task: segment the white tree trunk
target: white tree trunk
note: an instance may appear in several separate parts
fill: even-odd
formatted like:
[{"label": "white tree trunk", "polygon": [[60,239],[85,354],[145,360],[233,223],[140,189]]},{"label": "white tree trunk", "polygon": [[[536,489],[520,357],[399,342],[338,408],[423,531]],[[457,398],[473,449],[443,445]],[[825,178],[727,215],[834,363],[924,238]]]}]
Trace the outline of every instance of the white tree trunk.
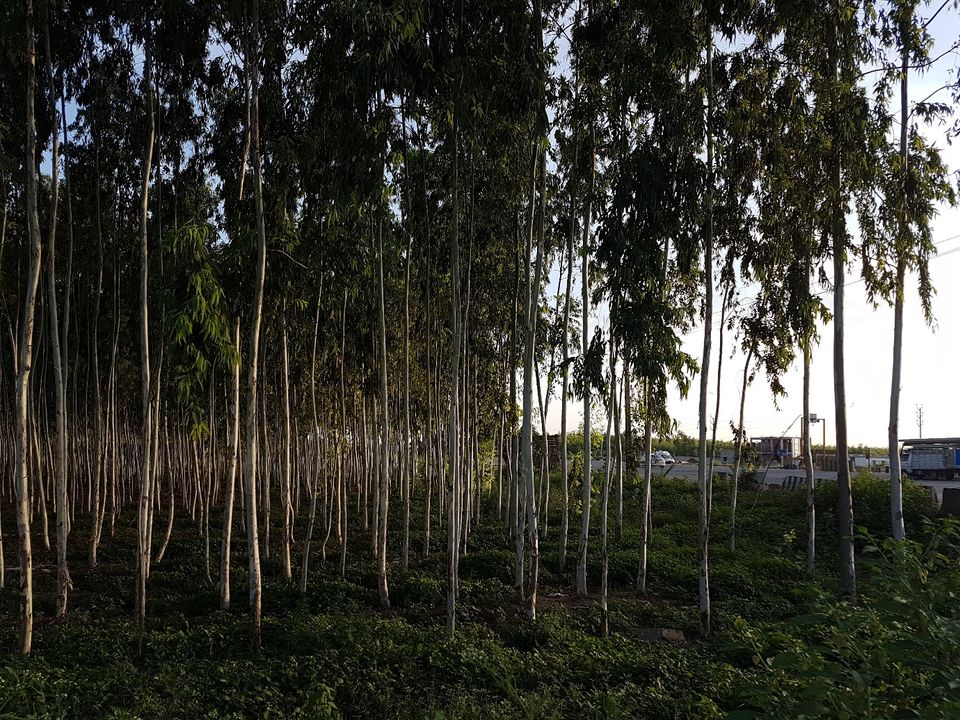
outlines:
[{"label": "white tree trunk", "polygon": [[[230,431],[230,456],[224,505],[223,527],[221,553],[220,580],[220,605],[223,610],[229,610],[231,600],[230,591],[232,535],[235,485],[239,452],[240,428],[240,360],[241,356],[240,333],[240,321],[237,317],[234,328],[234,343],[235,355],[232,373],[232,411]],[[173,489],[171,484],[171,499]]]},{"label": "white tree trunk", "polygon": [[145,44],[146,49],[144,63],[144,89],[146,100],[148,123],[147,144],[142,179],[140,217],[140,348],[142,404],[142,448],[138,514],[138,533],[136,610],[138,626],[144,625],[146,610],[146,585],[149,572],[149,528],[153,473],[151,468],[153,434],[152,427],[153,417],[150,364],[148,298],[149,259],[148,254],[148,221],[149,189],[155,133],[153,99],[151,38]]},{"label": "white tree trunk", "polygon": [[[581,533],[579,541],[576,580],[578,596],[586,597],[588,593],[587,582],[587,561],[590,521],[591,497],[591,434],[590,411],[591,402],[589,382],[585,377],[583,392],[583,443],[583,459],[584,465],[582,482],[583,500]],[[590,342],[589,333],[589,249],[592,206],[596,167],[596,155],[594,146],[595,132],[591,128],[591,170],[583,231],[582,253],[582,356],[585,362]]]},{"label": "white tree trunk", "polygon": [[[896,276],[894,312],[894,329],[890,407],[888,431],[888,445],[891,497],[891,513],[892,535],[895,540],[902,540],[906,537],[903,516],[902,475],[899,450],[899,416],[903,328],[905,265],[904,251],[910,233],[904,209],[902,217],[896,262]],[[906,201],[909,154],[908,145],[909,106],[908,102],[909,43],[908,45],[909,26],[905,23],[901,33],[902,53],[901,82],[901,123],[900,149],[903,179],[901,203],[905,206]]]},{"label": "white tree trunk", "polygon": [[251,117],[254,166],[254,189],[258,237],[256,274],[250,336],[251,346],[248,369],[246,421],[246,450],[244,471],[248,557],[250,629],[250,642],[255,649],[261,646],[261,633],[262,581],[261,576],[258,530],[256,483],[257,477],[257,413],[259,350],[266,260],[266,237],[264,217],[262,167],[259,132],[259,15],[258,0],[253,0],[252,56],[247,59],[247,68],[252,80],[252,104]]},{"label": "white tree trunk", "polygon": [[22,320],[19,328],[16,395],[15,483],[18,533],[20,548],[20,620],[19,651],[25,655],[31,652],[33,621],[32,556],[30,525],[31,511],[29,467],[29,440],[28,409],[30,376],[32,368],[35,309],[42,251],[37,204],[36,153],[36,132],[34,110],[34,98],[36,83],[36,56],[32,0],[26,0],[27,89],[26,94],[26,155],[25,159],[26,189],[26,210],[30,251]]},{"label": "white tree trunk", "polygon": [[705,636],[710,635],[711,609],[709,582],[709,494],[710,486],[707,461],[707,406],[711,352],[713,303],[713,219],[712,214],[713,184],[713,140],[711,122],[713,103],[712,59],[713,51],[712,36],[708,39],[707,52],[707,81],[708,85],[707,130],[707,152],[708,182],[706,198],[707,214],[704,247],[704,299],[703,312],[704,334],[701,364],[699,410],[699,462],[698,469],[699,505],[698,543],[699,579],[699,605],[701,630]]}]

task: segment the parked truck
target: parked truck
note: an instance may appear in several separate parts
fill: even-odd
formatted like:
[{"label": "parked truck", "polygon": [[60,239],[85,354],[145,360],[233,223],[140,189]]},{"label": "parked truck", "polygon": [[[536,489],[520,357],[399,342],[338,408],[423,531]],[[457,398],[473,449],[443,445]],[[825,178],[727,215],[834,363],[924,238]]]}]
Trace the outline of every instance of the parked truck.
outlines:
[{"label": "parked truck", "polygon": [[949,480],[960,479],[960,438],[927,438],[901,440],[901,471],[911,478],[919,480]]}]

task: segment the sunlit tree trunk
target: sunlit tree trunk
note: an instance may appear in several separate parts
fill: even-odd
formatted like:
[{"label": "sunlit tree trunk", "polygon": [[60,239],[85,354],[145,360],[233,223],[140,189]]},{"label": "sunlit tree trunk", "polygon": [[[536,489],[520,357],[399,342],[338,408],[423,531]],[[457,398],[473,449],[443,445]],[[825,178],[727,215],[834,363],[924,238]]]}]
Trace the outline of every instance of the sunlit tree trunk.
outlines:
[{"label": "sunlit tree trunk", "polygon": [[851,600],[856,598],[856,574],[854,552],[854,518],[847,435],[844,339],[844,289],[846,265],[846,217],[842,186],[842,160],[840,147],[843,121],[840,97],[841,76],[838,58],[840,42],[835,18],[830,19],[827,29],[827,50],[833,73],[830,94],[831,131],[833,140],[829,165],[830,204],[834,292],[833,303],[834,357],[834,385],[837,467],[841,584],[844,592]]},{"label": "sunlit tree trunk", "polygon": [[16,397],[15,479],[18,534],[20,547],[20,620],[19,651],[25,655],[31,652],[33,623],[32,552],[30,531],[31,503],[30,497],[28,408],[30,377],[33,361],[34,320],[42,250],[37,205],[36,150],[36,133],[34,109],[34,99],[36,84],[36,55],[32,0],[26,0],[26,48],[27,70],[26,99],[25,207],[30,251],[28,261],[22,321],[19,328]]},{"label": "sunlit tree trunk", "polygon": [[718,330],[718,344],[716,390],[714,413],[711,422],[711,433],[709,467],[707,478],[708,490],[707,494],[708,500],[708,522],[712,515],[712,509],[714,469],[716,456],[716,438],[719,419],[721,395],[721,388],[724,341],[724,327],[726,320],[727,305],[729,296],[729,292],[724,292],[722,303],[720,326]]},{"label": "sunlit tree trunk", "polygon": [[[175,495],[174,482],[172,468],[168,467],[168,514],[167,525],[163,540],[156,557],[157,564],[162,561],[172,535],[175,511]],[[168,463],[170,462],[170,448],[169,433],[166,418],[164,421],[164,435],[167,453]]]},{"label": "sunlit tree trunk", "polygon": [[141,192],[140,225],[140,349],[143,432],[138,514],[138,535],[136,613],[138,625],[144,625],[146,610],[146,588],[149,571],[149,528],[153,473],[151,468],[153,434],[152,430],[153,416],[151,386],[148,303],[148,280],[149,276],[148,231],[149,187],[155,136],[151,43],[153,38],[148,38],[145,44],[144,75],[144,87],[147,115],[147,143]]},{"label": "sunlit tree trunk", "polygon": [[259,351],[266,258],[266,236],[264,216],[262,169],[259,124],[259,13],[258,0],[252,0],[253,21],[252,36],[250,41],[251,55],[247,60],[248,70],[252,83],[252,106],[251,115],[254,168],[254,190],[258,239],[256,274],[250,336],[251,347],[248,370],[246,419],[245,494],[248,556],[250,632],[250,643],[255,648],[259,648],[261,643],[261,621],[262,587],[259,548],[256,485],[257,459],[257,412]]},{"label": "sunlit tree trunk", "polygon": [[[567,272],[563,322],[563,360],[561,406],[561,434],[562,438],[561,465],[563,504],[561,526],[560,551],[560,569],[565,569],[569,529],[569,503],[568,421],[569,366],[570,362],[569,345],[569,332],[574,256],[573,248],[576,229],[575,210],[576,202],[575,177],[571,183],[570,214],[570,226],[567,240],[568,272]],[[574,165],[575,167],[577,154],[575,149]]]},{"label": "sunlit tree trunk", "polygon": [[404,301],[404,419],[403,460],[403,476],[402,480],[404,508],[402,551],[402,567],[407,570],[409,560],[409,542],[411,499],[411,487],[415,475],[411,467],[410,397],[410,272],[412,257],[412,234],[408,234],[407,251],[405,266]]},{"label": "sunlit tree trunk", "polygon": [[736,548],[736,522],[739,482],[739,475],[742,462],[743,441],[745,413],[745,395],[750,379],[750,368],[753,360],[754,350],[754,345],[750,345],[744,367],[740,401],[738,428],[736,441],[734,470],[732,475],[730,493],[729,548],[732,553]]},{"label": "sunlit tree trunk", "polygon": [[59,118],[57,110],[56,85],[53,70],[49,39],[49,27],[44,33],[46,60],[49,87],[52,129],[51,184],[47,250],[47,326],[49,333],[55,393],[56,435],[53,468],[56,517],[57,579],[56,618],[63,618],[67,611],[68,592],[72,586],[67,561],[67,542],[69,527],[69,507],[67,477],[66,400],[56,285],[56,238],[59,197]]},{"label": "sunlit tree trunk", "polygon": [[803,436],[802,441],[804,453],[805,476],[806,482],[806,510],[808,534],[807,541],[807,572],[812,575],[815,571],[816,543],[815,482],[813,463],[813,454],[810,433],[810,365],[811,358],[809,332],[803,341]]},{"label": "sunlit tree trunk", "polygon": [[450,490],[447,534],[448,568],[447,626],[451,633],[456,630],[456,607],[458,591],[459,519],[459,392],[461,335],[459,302],[460,296],[459,238],[458,234],[459,216],[459,175],[458,170],[459,150],[458,146],[459,120],[455,112],[454,119],[453,142],[452,217],[450,243],[452,300],[451,305],[451,361],[449,381],[448,458],[448,483]]},{"label": "sunlit tree trunk", "polygon": [[652,495],[652,438],[651,395],[649,378],[644,378],[643,382],[644,398],[644,474],[641,537],[641,548],[638,573],[637,588],[640,593],[646,594],[647,590],[648,549],[650,538],[650,522]]},{"label": "sunlit tree trunk", "polygon": [[[340,375],[340,436],[339,441],[342,448],[346,446],[347,441],[345,371],[346,325],[348,296],[349,291],[345,289],[341,317]],[[345,578],[346,559],[348,540],[347,529],[348,525],[347,506],[347,483],[346,472],[339,474],[340,487],[338,491],[339,503],[337,510],[337,518],[340,523],[340,570],[341,578]]]},{"label": "sunlit tree trunk", "polygon": [[[220,573],[220,608],[226,610],[230,608],[231,595],[230,591],[232,535],[235,483],[238,463],[241,419],[240,414],[240,359],[241,355],[240,336],[240,321],[237,317],[234,328],[234,348],[235,354],[232,365],[232,412],[230,430],[230,455],[224,503],[224,507]],[[173,489],[171,483],[171,496]]]},{"label": "sunlit tree trunk", "polygon": [[888,449],[891,495],[891,515],[892,537],[897,540],[903,540],[905,536],[903,513],[902,478],[899,449],[899,413],[903,332],[904,288],[906,261],[904,255],[909,234],[909,229],[906,217],[907,187],[909,172],[908,136],[909,132],[909,113],[908,82],[910,47],[909,38],[910,30],[908,21],[901,24],[901,79],[900,94],[901,106],[900,129],[900,153],[902,180],[901,191],[901,220],[900,235],[896,257],[896,283],[894,289],[894,327],[891,389],[888,434]]},{"label": "sunlit tree trunk", "polygon": [[[310,486],[310,511],[307,529],[304,541],[304,546],[301,570],[301,582],[300,587],[301,593],[306,593],[308,581],[309,560],[315,522],[318,490],[322,468],[320,451],[320,429],[316,401],[316,371],[317,349],[320,315],[320,303],[321,297],[318,293],[316,305],[311,361],[310,382],[312,426],[313,439],[317,456],[315,470],[309,482]],[[333,526],[333,501],[339,506],[339,499],[330,498],[330,522]],[[324,539],[324,548],[327,543]]]},{"label": "sunlit tree trunk", "polygon": [[[94,479],[90,538],[88,552],[88,565],[91,570],[95,568],[97,563],[97,546],[102,528],[101,487],[104,504],[106,497],[106,489],[103,485],[106,477],[105,467],[107,435],[107,429],[102,406],[102,393],[99,365],[98,333],[100,312],[100,300],[103,288],[103,267],[104,263],[100,197],[100,181],[95,181],[94,187],[97,252],[97,279],[90,344],[94,393]],[[99,141],[94,135],[94,176],[99,178]]]},{"label": "sunlit tree trunk", "polygon": [[[588,595],[587,581],[587,558],[590,523],[591,491],[591,424],[590,420],[591,398],[589,382],[585,377],[583,389],[583,472],[582,485],[583,499],[581,532],[579,542],[576,579],[577,591],[582,598]],[[595,131],[591,128],[591,167],[583,230],[582,253],[582,355],[585,360],[589,349],[590,340],[589,333],[589,255],[591,218],[596,168]]]},{"label": "sunlit tree trunk", "polygon": [[388,384],[385,307],[385,295],[383,245],[383,208],[378,209],[377,232],[380,334],[379,340],[380,350],[380,385],[382,420],[382,431],[380,449],[379,523],[376,532],[378,539],[377,559],[378,563],[378,594],[381,609],[389,609],[390,605],[387,572],[387,540],[390,482],[390,446],[391,440],[389,414],[389,395]]},{"label": "sunlit tree trunk", "polygon": [[[536,620],[536,612],[539,559],[538,510],[533,464],[532,422],[533,418],[533,385],[536,332],[544,248],[543,226],[541,221],[538,234],[535,265],[532,280],[529,284],[525,312],[523,395],[523,418],[521,431],[522,457],[522,472],[525,488],[525,515],[526,537],[530,567],[529,586],[525,592],[527,618]],[[536,172],[533,172],[530,202],[530,226],[527,245],[528,252],[526,257],[529,264],[536,207]],[[539,159],[541,174],[545,168],[545,155],[542,160],[539,151],[534,151],[534,167]],[[543,209],[541,205],[540,218],[542,222]],[[542,195],[546,192],[544,187]]]},{"label": "sunlit tree trunk", "polygon": [[288,581],[292,580],[291,544],[292,540],[293,510],[291,496],[291,479],[292,475],[291,458],[292,437],[291,432],[288,338],[285,307],[282,322],[282,344],[283,378],[282,382],[283,398],[284,425],[282,493],[283,516],[282,539],[282,568],[284,579]]},{"label": "sunlit tree trunk", "polygon": [[611,341],[609,355],[610,389],[607,411],[607,424],[605,436],[606,449],[605,454],[603,490],[601,504],[601,556],[602,560],[600,606],[602,635],[605,637],[609,635],[608,589],[608,571],[609,567],[608,544],[608,516],[609,500],[612,477],[612,433],[613,417],[618,413],[617,402],[616,363],[616,354]]},{"label": "sunlit tree trunk", "polygon": [[709,635],[711,615],[710,603],[708,546],[709,538],[709,484],[707,457],[707,401],[709,386],[709,372],[711,352],[713,301],[713,220],[712,214],[713,192],[713,139],[712,128],[713,90],[712,67],[713,46],[712,34],[707,43],[707,82],[708,86],[707,125],[707,151],[708,185],[706,191],[706,229],[704,241],[704,299],[703,312],[704,334],[700,381],[699,416],[699,452],[698,483],[700,495],[698,533],[699,591],[700,624],[703,635]]}]

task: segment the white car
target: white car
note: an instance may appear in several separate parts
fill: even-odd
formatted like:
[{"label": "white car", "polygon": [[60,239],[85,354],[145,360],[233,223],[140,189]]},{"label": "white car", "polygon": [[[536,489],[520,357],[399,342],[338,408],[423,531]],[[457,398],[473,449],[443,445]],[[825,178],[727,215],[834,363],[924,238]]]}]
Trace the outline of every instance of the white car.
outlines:
[{"label": "white car", "polygon": [[[658,453],[654,453],[651,458],[651,465],[654,467],[665,467],[667,463],[665,461]],[[646,466],[646,457],[645,455],[641,457],[640,462],[641,466]]]},{"label": "white car", "polygon": [[663,465],[672,465],[676,463],[675,459],[672,456],[668,451],[661,451],[663,450],[654,452],[654,458],[661,458]]}]

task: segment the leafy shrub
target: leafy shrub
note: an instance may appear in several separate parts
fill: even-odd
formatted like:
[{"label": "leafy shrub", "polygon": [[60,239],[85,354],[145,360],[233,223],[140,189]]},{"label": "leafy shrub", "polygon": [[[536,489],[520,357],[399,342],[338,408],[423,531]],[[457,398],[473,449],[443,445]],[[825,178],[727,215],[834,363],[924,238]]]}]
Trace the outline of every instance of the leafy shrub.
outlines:
[{"label": "leafy shrub", "polygon": [[[879,536],[889,534],[891,525],[890,512],[890,491],[889,482],[870,473],[861,471],[852,478],[852,483],[855,523],[872,535]],[[936,508],[929,490],[907,479],[903,484],[903,503],[904,523],[910,536],[921,531],[925,519],[936,515]],[[819,512],[823,513],[827,527],[836,528],[835,522],[838,491],[836,483],[825,483],[816,489],[815,499]]]},{"label": "leafy shrub", "polygon": [[794,619],[792,636],[780,632],[765,636],[741,622],[740,630],[753,652],[753,662],[765,671],[741,693],[745,707],[728,717],[835,718],[839,717],[900,718],[960,718],[960,683],[956,669],[960,666],[960,609],[955,602],[960,589],[960,523],[952,519],[925,526],[925,543],[887,540],[880,543],[864,537],[869,564],[863,606],[823,599],[815,613]]}]

